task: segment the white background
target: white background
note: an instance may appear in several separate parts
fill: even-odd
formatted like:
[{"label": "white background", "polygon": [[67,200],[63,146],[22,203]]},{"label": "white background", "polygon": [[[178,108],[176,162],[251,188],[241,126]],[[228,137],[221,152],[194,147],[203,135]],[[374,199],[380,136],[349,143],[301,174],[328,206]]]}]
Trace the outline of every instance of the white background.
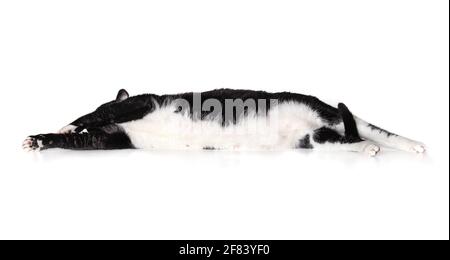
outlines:
[{"label": "white background", "polygon": [[[1,105],[0,232],[0,239],[449,239],[449,12],[448,1],[191,1],[90,1],[0,1],[0,71]],[[118,89],[125,88],[132,94],[149,93],[158,94],[208,90],[221,87],[296,92],[316,95],[322,99],[345,102],[356,115],[392,131],[426,143],[430,152],[426,156],[386,151],[376,158],[350,153],[326,153],[298,151],[271,153],[207,151],[197,152],[143,151],[138,150],[89,152],[51,150],[36,154],[22,152],[21,144],[26,135],[52,132],[115,97]]]}]

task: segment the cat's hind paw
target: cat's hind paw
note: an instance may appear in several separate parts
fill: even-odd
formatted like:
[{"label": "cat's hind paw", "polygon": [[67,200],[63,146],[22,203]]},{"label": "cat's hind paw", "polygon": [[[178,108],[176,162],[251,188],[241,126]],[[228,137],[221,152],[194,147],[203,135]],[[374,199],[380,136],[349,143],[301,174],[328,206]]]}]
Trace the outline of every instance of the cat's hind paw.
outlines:
[{"label": "cat's hind paw", "polygon": [[369,144],[364,148],[364,152],[370,156],[373,157],[377,155],[380,151],[381,150],[380,147],[374,144]]},{"label": "cat's hind paw", "polygon": [[28,136],[23,142],[22,147],[25,151],[29,152],[30,151],[40,151],[43,147],[43,145],[42,140],[34,136]]},{"label": "cat's hind paw", "polygon": [[412,149],[415,152],[419,154],[422,154],[426,152],[426,148],[425,145],[421,144],[417,144],[413,146]]}]

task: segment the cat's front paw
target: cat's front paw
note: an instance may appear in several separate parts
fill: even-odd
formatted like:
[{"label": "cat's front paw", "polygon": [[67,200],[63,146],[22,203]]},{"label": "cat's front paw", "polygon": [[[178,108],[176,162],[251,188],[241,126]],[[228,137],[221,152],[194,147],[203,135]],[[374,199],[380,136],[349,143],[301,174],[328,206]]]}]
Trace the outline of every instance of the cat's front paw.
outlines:
[{"label": "cat's front paw", "polygon": [[76,133],[76,131],[75,131],[78,127],[74,125],[68,124],[70,125],[65,126],[58,131],[58,133],[62,134],[71,133]]},{"label": "cat's front paw", "polygon": [[39,136],[30,136],[26,138],[23,142],[22,146],[25,151],[39,151],[43,149],[44,147],[43,140],[43,136]]}]

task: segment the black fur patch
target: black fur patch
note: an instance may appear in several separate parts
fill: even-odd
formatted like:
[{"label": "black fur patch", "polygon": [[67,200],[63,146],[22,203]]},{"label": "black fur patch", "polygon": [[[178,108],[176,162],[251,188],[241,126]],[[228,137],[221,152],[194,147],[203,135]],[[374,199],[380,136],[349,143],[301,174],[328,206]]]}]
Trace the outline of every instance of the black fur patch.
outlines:
[{"label": "black fur patch", "polygon": [[42,142],[43,147],[40,149],[57,148],[86,150],[99,149],[121,149],[134,148],[129,137],[125,133],[117,131],[118,132],[107,133],[103,132],[75,134],[43,134],[29,137],[32,138],[32,148],[38,148],[37,143],[38,140]]},{"label": "black fur patch", "polygon": [[303,138],[299,140],[298,145],[297,143],[296,148],[310,149],[314,148],[313,147],[310,141],[310,136],[309,134],[307,135]]},{"label": "black fur patch", "polygon": [[362,140],[359,135],[356,123],[352,114],[345,104],[341,103],[338,104],[338,109],[340,113],[343,120],[345,131],[345,136],[346,142],[350,143],[361,142]]},{"label": "black fur patch", "polygon": [[399,136],[393,133],[383,129],[379,127],[372,124],[368,124],[368,127],[375,131],[379,131],[378,132],[386,134],[388,137],[395,136]]},{"label": "black fur patch", "polygon": [[317,129],[314,133],[313,138],[315,142],[322,144],[327,142],[332,143],[345,143],[345,138],[339,134],[339,133],[332,129],[325,127],[321,127],[323,128]]}]

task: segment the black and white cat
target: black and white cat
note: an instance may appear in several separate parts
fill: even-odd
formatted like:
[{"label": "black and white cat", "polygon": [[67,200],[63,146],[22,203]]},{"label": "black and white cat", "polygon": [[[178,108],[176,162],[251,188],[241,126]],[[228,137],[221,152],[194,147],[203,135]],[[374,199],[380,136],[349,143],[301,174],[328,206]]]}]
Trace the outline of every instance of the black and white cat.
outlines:
[{"label": "black and white cat", "polygon": [[423,144],[392,133],[377,127],[353,116],[343,103],[336,108],[321,101],[315,97],[286,92],[272,93],[261,91],[221,89],[199,93],[187,93],[172,95],[163,95],[147,94],[130,97],[126,90],[121,89],[118,93],[116,99],[100,106],[93,112],[83,116],[61,129],[58,133],[42,134],[30,136],[23,142],[23,148],[28,151],[52,148],[79,149],[124,149],[128,148],[250,150],[275,150],[297,148],[362,152],[375,156],[380,150],[381,145],[401,150],[419,153],[425,153],[425,148]]}]

